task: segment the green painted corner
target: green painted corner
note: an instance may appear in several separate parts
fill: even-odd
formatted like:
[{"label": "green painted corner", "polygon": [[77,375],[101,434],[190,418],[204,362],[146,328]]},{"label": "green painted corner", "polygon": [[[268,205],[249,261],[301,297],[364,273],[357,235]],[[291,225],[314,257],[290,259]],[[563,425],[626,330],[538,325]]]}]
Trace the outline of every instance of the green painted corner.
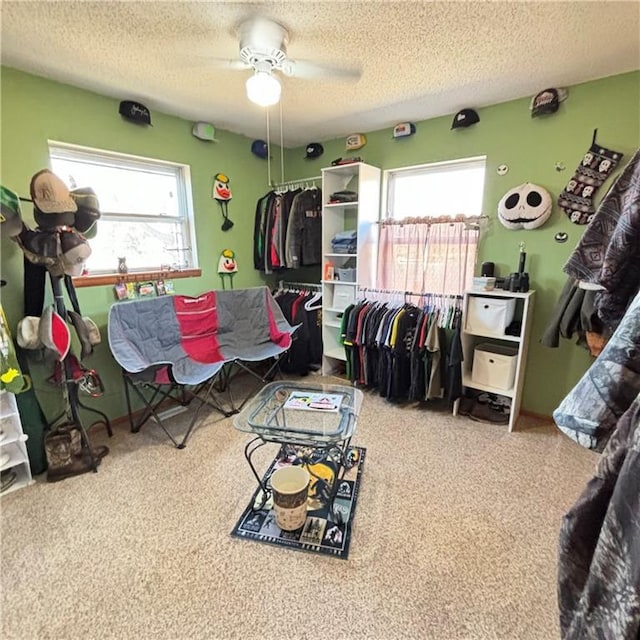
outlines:
[{"label": "green painted corner", "polygon": [[[507,190],[525,182],[535,183],[547,189],[555,199],[571,177],[581,158],[591,144],[593,130],[598,129],[597,141],[604,146],[625,153],[623,161],[597,194],[596,203],[604,195],[621,169],[640,145],[640,72],[635,71],[570,87],[568,97],[555,115],[531,119],[529,107],[531,97],[479,108],[480,122],[467,129],[450,130],[454,114],[416,123],[416,133],[410,137],[393,140],[392,129],[397,122],[390,122],[387,128],[366,133],[367,145],[354,153],[345,151],[345,137],[321,142],[325,149],[321,158],[300,162],[297,158],[304,157],[304,147],[291,150],[287,173],[292,179],[315,175],[335,158],[358,155],[366,162],[386,170],[421,164],[479,156],[487,156],[487,169],[482,211],[490,218],[481,236],[477,269],[483,261],[494,261],[500,276],[517,270],[519,243],[525,242],[531,287],[536,290],[533,325],[523,397],[523,409],[549,415],[589,367],[592,360],[586,350],[563,338],[559,349],[549,349],[538,344],[565,280],[562,267],[586,228],[574,225],[556,205],[548,222],[541,228],[529,231],[510,231],[503,227],[496,219],[497,203]],[[554,235],[560,231],[566,232],[570,239],[564,244],[555,243]],[[509,165],[509,173],[499,177],[495,170],[502,164]],[[555,163],[562,163],[566,169],[558,173]],[[460,108],[476,106],[461,103]]]},{"label": "green painted corner", "polygon": [[[495,222],[497,200],[510,188],[525,181],[537,182],[556,196],[569,179],[583,152],[588,148],[595,127],[601,144],[625,152],[625,161],[640,144],[640,71],[569,87],[569,96],[556,115],[532,120],[528,109],[530,97],[478,109],[482,122],[466,130],[450,131],[452,115],[416,123],[417,133],[408,139],[392,140],[392,121],[387,129],[367,133],[367,146],[357,152],[365,161],[385,169],[481,155],[487,155],[487,175],[483,210],[491,218],[481,241],[479,261],[494,259],[502,274],[516,268],[519,241],[525,241],[532,284],[537,291],[523,408],[548,415],[589,366],[590,358],[584,350],[565,340],[557,351],[541,347],[537,342],[564,282],[561,267],[584,229],[573,224],[557,209],[542,229],[522,232],[508,231]],[[48,165],[48,139],[184,163],[190,165],[201,278],[174,280],[177,293],[192,295],[221,286],[216,266],[220,252],[228,246],[236,252],[240,270],[235,279],[236,288],[264,283],[264,277],[253,269],[253,224],[256,200],[268,190],[267,163],[249,152],[252,139],[216,128],[217,143],[199,141],[191,135],[192,122],[151,109],[153,128],[141,127],[123,120],[118,114],[118,100],[4,67],[0,69],[2,137],[0,155],[2,184],[21,194],[28,194],[31,175]],[[126,413],[119,372],[106,343],[107,310],[114,301],[112,286],[79,289],[80,306],[99,324],[104,339],[86,364],[100,371],[108,391],[95,405],[113,417]],[[10,326],[15,327],[22,314],[22,255],[15,243],[1,242],[1,272],[9,283],[0,293]],[[304,148],[284,150],[286,179],[315,176],[335,158],[347,155],[342,138],[323,142],[326,151],[320,159],[304,160]],[[228,209],[235,226],[229,232],[221,232],[222,215],[211,195],[212,178],[218,171],[230,175],[233,197]],[[59,402],[59,391],[46,386],[44,369],[36,375],[36,384],[47,413],[54,412]],[[308,269],[295,273],[296,281],[318,281],[320,269]],[[552,240],[557,231],[567,231],[570,241],[562,246]],[[508,175],[499,178],[494,169],[505,162],[510,168]],[[22,211],[27,223],[34,221],[26,206]],[[555,170],[555,162],[562,162],[567,169],[560,173]],[[601,197],[612,181],[611,177],[597,195]],[[280,149],[272,148],[273,158],[280,158]]]}]

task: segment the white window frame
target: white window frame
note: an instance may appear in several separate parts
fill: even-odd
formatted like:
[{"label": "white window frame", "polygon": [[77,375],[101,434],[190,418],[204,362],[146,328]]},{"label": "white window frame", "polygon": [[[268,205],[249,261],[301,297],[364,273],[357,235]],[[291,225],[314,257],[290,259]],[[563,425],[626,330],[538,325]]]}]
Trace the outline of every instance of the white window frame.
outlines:
[{"label": "white window frame", "polygon": [[[423,164],[385,170],[383,174],[383,185],[381,218],[401,219],[395,217],[391,209],[394,193],[394,180],[395,176],[420,175],[456,171],[473,168],[484,168],[485,176],[480,204],[481,208],[484,195],[484,190],[486,182],[486,156],[475,156],[467,158]],[[442,214],[428,214],[417,209],[414,217],[438,217]],[[465,212],[461,211],[456,214],[471,217],[480,215],[480,211],[472,212]]]},{"label": "white window frame", "polygon": [[[48,140],[49,157],[69,160],[73,160],[126,169],[144,170],[148,172],[173,173],[176,179],[178,208],[181,215],[170,218],[180,223],[183,243],[188,249],[185,253],[186,269],[199,269],[195,231],[190,166],[186,164],[89,147],[53,140]],[[150,214],[118,213],[105,211],[101,208],[101,220],[108,220],[116,222],[167,222],[167,216]],[[162,265],[151,265],[130,271],[138,272],[158,271]],[[92,269],[92,273],[97,274],[113,273],[113,270]],[[98,221],[98,234],[101,222]]]}]

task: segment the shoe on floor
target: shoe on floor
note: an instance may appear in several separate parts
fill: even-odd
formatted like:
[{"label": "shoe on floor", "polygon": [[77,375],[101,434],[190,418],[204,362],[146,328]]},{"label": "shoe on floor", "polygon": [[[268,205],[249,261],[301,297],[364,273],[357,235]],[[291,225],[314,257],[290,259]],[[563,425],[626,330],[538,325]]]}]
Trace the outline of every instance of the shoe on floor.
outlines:
[{"label": "shoe on floor", "polygon": [[475,399],[466,397],[461,397],[459,401],[458,410],[458,415],[468,416],[472,410],[475,404]]},{"label": "shoe on floor", "polygon": [[489,405],[485,404],[476,403],[469,414],[469,418],[475,421],[496,424],[508,424],[509,420],[509,415],[492,409]]},{"label": "shoe on floor", "polygon": [[5,491],[14,484],[17,477],[16,473],[13,469],[9,469],[4,472],[0,475],[0,493]]}]

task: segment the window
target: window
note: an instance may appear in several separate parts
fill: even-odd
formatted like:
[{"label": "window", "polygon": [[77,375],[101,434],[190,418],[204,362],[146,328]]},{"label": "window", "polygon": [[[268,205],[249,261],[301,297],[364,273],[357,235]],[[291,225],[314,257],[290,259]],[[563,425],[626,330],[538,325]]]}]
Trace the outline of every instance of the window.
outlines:
[{"label": "window", "polygon": [[92,252],[87,262],[89,273],[112,273],[117,271],[119,258],[125,257],[129,271],[148,271],[163,268],[184,269],[197,267],[189,167],[181,164],[87,148],[50,141],[49,148],[52,171],[64,181],[70,190],[89,186],[95,191],[99,201],[101,217],[97,224],[97,235],[90,240]]},{"label": "window", "polygon": [[476,260],[479,227],[466,223],[465,218],[481,216],[485,168],[485,157],[386,171],[385,178],[387,217],[380,228],[376,283],[382,289],[453,295],[459,295],[470,287]]},{"label": "window", "polygon": [[469,216],[477,216],[481,214],[483,197],[486,156],[385,171],[385,184],[387,193],[386,204],[387,217],[398,220],[410,217]]}]

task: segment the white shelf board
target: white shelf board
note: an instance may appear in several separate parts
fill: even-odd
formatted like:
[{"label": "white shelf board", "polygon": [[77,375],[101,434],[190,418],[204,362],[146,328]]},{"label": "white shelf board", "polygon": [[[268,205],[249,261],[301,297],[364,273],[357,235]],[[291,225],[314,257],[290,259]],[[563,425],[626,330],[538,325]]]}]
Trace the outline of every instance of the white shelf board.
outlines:
[{"label": "white shelf board", "polygon": [[324,311],[334,313],[344,313],[345,309],[340,308],[336,308],[328,307],[324,309]]},{"label": "white shelf board", "polygon": [[16,441],[10,444],[2,447],[2,452],[9,454],[10,458],[0,469],[2,471],[26,462],[28,461],[26,454],[18,445]]},{"label": "white shelf board", "polygon": [[463,372],[463,386],[473,389],[505,396],[509,397],[513,397],[514,393],[513,387],[507,390],[479,383],[472,381],[471,375],[467,372]]},{"label": "white shelf board", "polygon": [[0,494],[1,495],[5,495],[29,485],[34,483],[35,481],[29,477],[26,465],[22,464],[14,467],[13,468],[16,474],[16,479],[12,485],[7,489]]},{"label": "white shelf board", "polygon": [[327,203],[323,205],[323,208],[328,209],[340,208],[351,207],[358,207],[359,204],[357,200],[353,202],[337,203]]},{"label": "white shelf board", "polygon": [[339,284],[342,285],[356,286],[359,284],[356,282],[351,282],[336,280],[324,280],[320,281],[324,284],[331,285]]},{"label": "white shelf board", "polygon": [[10,393],[5,390],[0,390],[0,417],[4,419],[9,417],[15,415],[19,416],[19,412],[17,406],[17,402],[14,395]]},{"label": "white shelf board", "polygon": [[322,168],[321,171],[324,178],[324,174],[343,175],[349,176],[358,174],[360,169],[361,162],[348,162],[348,163],[337,165],[333,165],[329,167]]},{"label": "white shelf board", "polygon": [[522,341],[520,336],[500,335],[489,333],[474,332],[463,330],[463,333],[473,336],[502,340],[518,343]]},{"label": "white shelf board", "polygon": [[324,350],[324,356],[339,360],[346,361],[346,356],[345,352],[343,348],[332,348]]},{"label": "white shelf board", "polygon": [[349,258],[354,257],[352,258],[357,258],[357,253],[324,253],[325,257]]},{"label": "white shelf board", "polygon": [[464,293],[470,296],[502,297],[509,298],[527,298],[532,296],[535,292],[535,290],[530,290],[527,292],[513,292],[507,291],[500,289],[496,289],[489,291],[483,291],[469,290]]}]

